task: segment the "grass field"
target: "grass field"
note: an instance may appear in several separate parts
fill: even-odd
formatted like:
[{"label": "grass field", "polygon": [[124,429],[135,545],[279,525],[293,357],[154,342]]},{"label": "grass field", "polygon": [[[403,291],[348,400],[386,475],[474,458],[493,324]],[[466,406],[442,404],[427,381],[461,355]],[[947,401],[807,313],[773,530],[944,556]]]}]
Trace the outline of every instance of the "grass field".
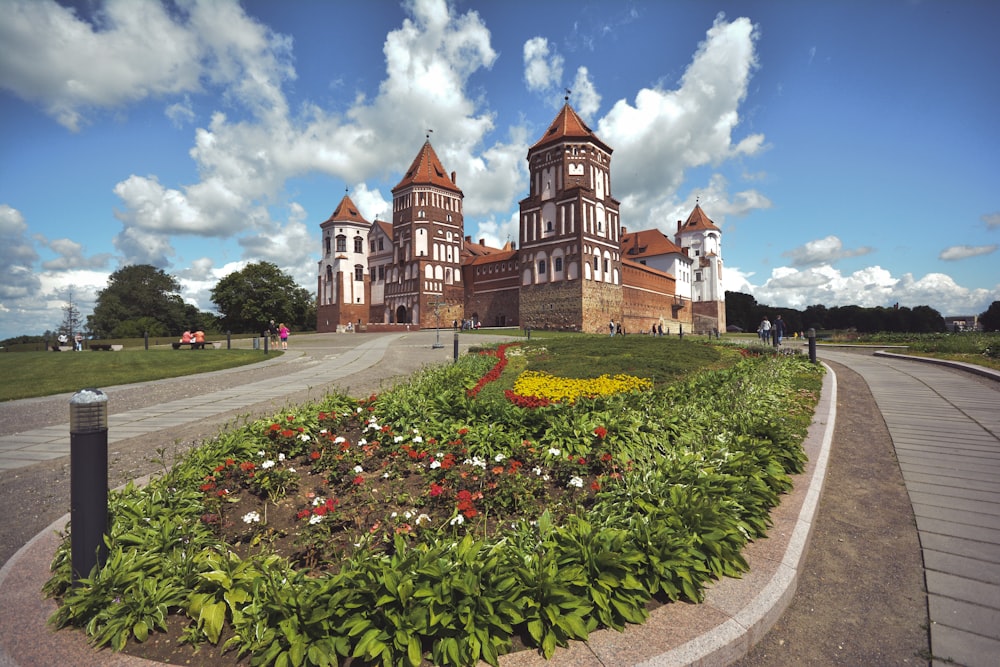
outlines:
[{"label": "grass field", "polygon": [[[160,349],[152,350],[126,349],[118,352],[58,352],[29,352],[0,354],[0,373],[7,381],[0,385],[0,401],[5,401],[64,393],[92,387],[98,388],[182,376],[231,368],[261,361],[264,357],[260,351],[241,349],[184,350]],[[271,351],[275,356],[281,351]]]}]

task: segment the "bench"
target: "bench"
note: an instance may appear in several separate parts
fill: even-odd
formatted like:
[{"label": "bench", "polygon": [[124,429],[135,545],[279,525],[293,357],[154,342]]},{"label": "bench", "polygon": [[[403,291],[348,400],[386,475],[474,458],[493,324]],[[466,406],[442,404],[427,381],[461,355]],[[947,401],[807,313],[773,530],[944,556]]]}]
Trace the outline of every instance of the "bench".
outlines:
[{"label": "bench", "polygon": [[177,350],[183,347],[190,347],[190,349],[205,349],[206,344],[213,344],[205,340],[205,342],[173,342],[172,345],[173,349]]},{"label": "bench", "polygon": [[207,349],[206,346],[215,349],[221,349],[222,345],[222,341],[205,341],[201,343],[189,342],[190,343],[176,342],[171,343],[173,349],[179,349],[183,347],[190,347],[190,349]]},{"label": "bench", "polygon": [[91,343],[88,348],[93,351],[112,351],[112,344],[99,344]]}]

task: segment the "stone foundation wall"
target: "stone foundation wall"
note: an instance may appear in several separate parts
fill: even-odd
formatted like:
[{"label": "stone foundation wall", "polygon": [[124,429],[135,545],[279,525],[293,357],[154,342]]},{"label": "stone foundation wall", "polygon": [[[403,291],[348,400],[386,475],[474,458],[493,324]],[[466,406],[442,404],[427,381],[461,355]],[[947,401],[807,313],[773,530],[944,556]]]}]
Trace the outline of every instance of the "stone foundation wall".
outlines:
[{"label": "stone foundation wall", "polygon": [[520,286],[519,309],[519,323],[522,328],[547,329],[575,331],[582,331],[583,316],[581,292],[582,281],[574,280],[524,286]]}]

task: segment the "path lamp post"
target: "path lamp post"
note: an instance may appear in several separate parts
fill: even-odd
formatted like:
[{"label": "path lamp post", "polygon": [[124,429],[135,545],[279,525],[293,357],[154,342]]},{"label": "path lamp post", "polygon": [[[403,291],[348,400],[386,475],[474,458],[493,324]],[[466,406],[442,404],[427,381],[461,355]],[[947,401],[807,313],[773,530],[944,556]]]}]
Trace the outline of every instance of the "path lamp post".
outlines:
[{"label": "path lamp post", "polygon": [[817,363],[816,348],[816,333],[814,327],[807,330],[809,359],[811,363]]},{"label": "path lamp post", "polygon": [[453,349],[453,353],[454,361],[457,362],[459,358],[459,335],[458,331],[454,331]]},{"label": "path lamp post", "polygon": [[438,349],[443,348],[443,344],[440,341],[440,306],[446,305],[439,300],[436,300],[427,304],[434,308],[436,320],[436,337],[435,342],[432,346],[432,349]]},{"label": "path lamp post", "polygon": [[77,585],[79,579],[88,577],[94,568],[103,566],[108,554],[104,539],[108,526],[108,449],[107,396],[98,389],[91,388],[78,391],[70,401],[71,505],[71,553],[73,586]]}]

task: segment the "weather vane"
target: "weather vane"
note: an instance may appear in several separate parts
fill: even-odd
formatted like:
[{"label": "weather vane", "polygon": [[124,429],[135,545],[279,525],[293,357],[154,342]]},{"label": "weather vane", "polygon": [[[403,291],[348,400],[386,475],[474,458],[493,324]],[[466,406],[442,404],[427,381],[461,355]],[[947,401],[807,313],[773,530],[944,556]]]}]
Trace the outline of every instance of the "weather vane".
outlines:
[{"label": "weather vane", "polygon": [[429,141],[430,134],[433,133],[433,129],[427,129],[427,132],[426,137]]},{"label": "weather vane", "polygon": [[566,88],[565,91],[565,95],[564,99],[567,103],[572,92],[570,88]]}]

